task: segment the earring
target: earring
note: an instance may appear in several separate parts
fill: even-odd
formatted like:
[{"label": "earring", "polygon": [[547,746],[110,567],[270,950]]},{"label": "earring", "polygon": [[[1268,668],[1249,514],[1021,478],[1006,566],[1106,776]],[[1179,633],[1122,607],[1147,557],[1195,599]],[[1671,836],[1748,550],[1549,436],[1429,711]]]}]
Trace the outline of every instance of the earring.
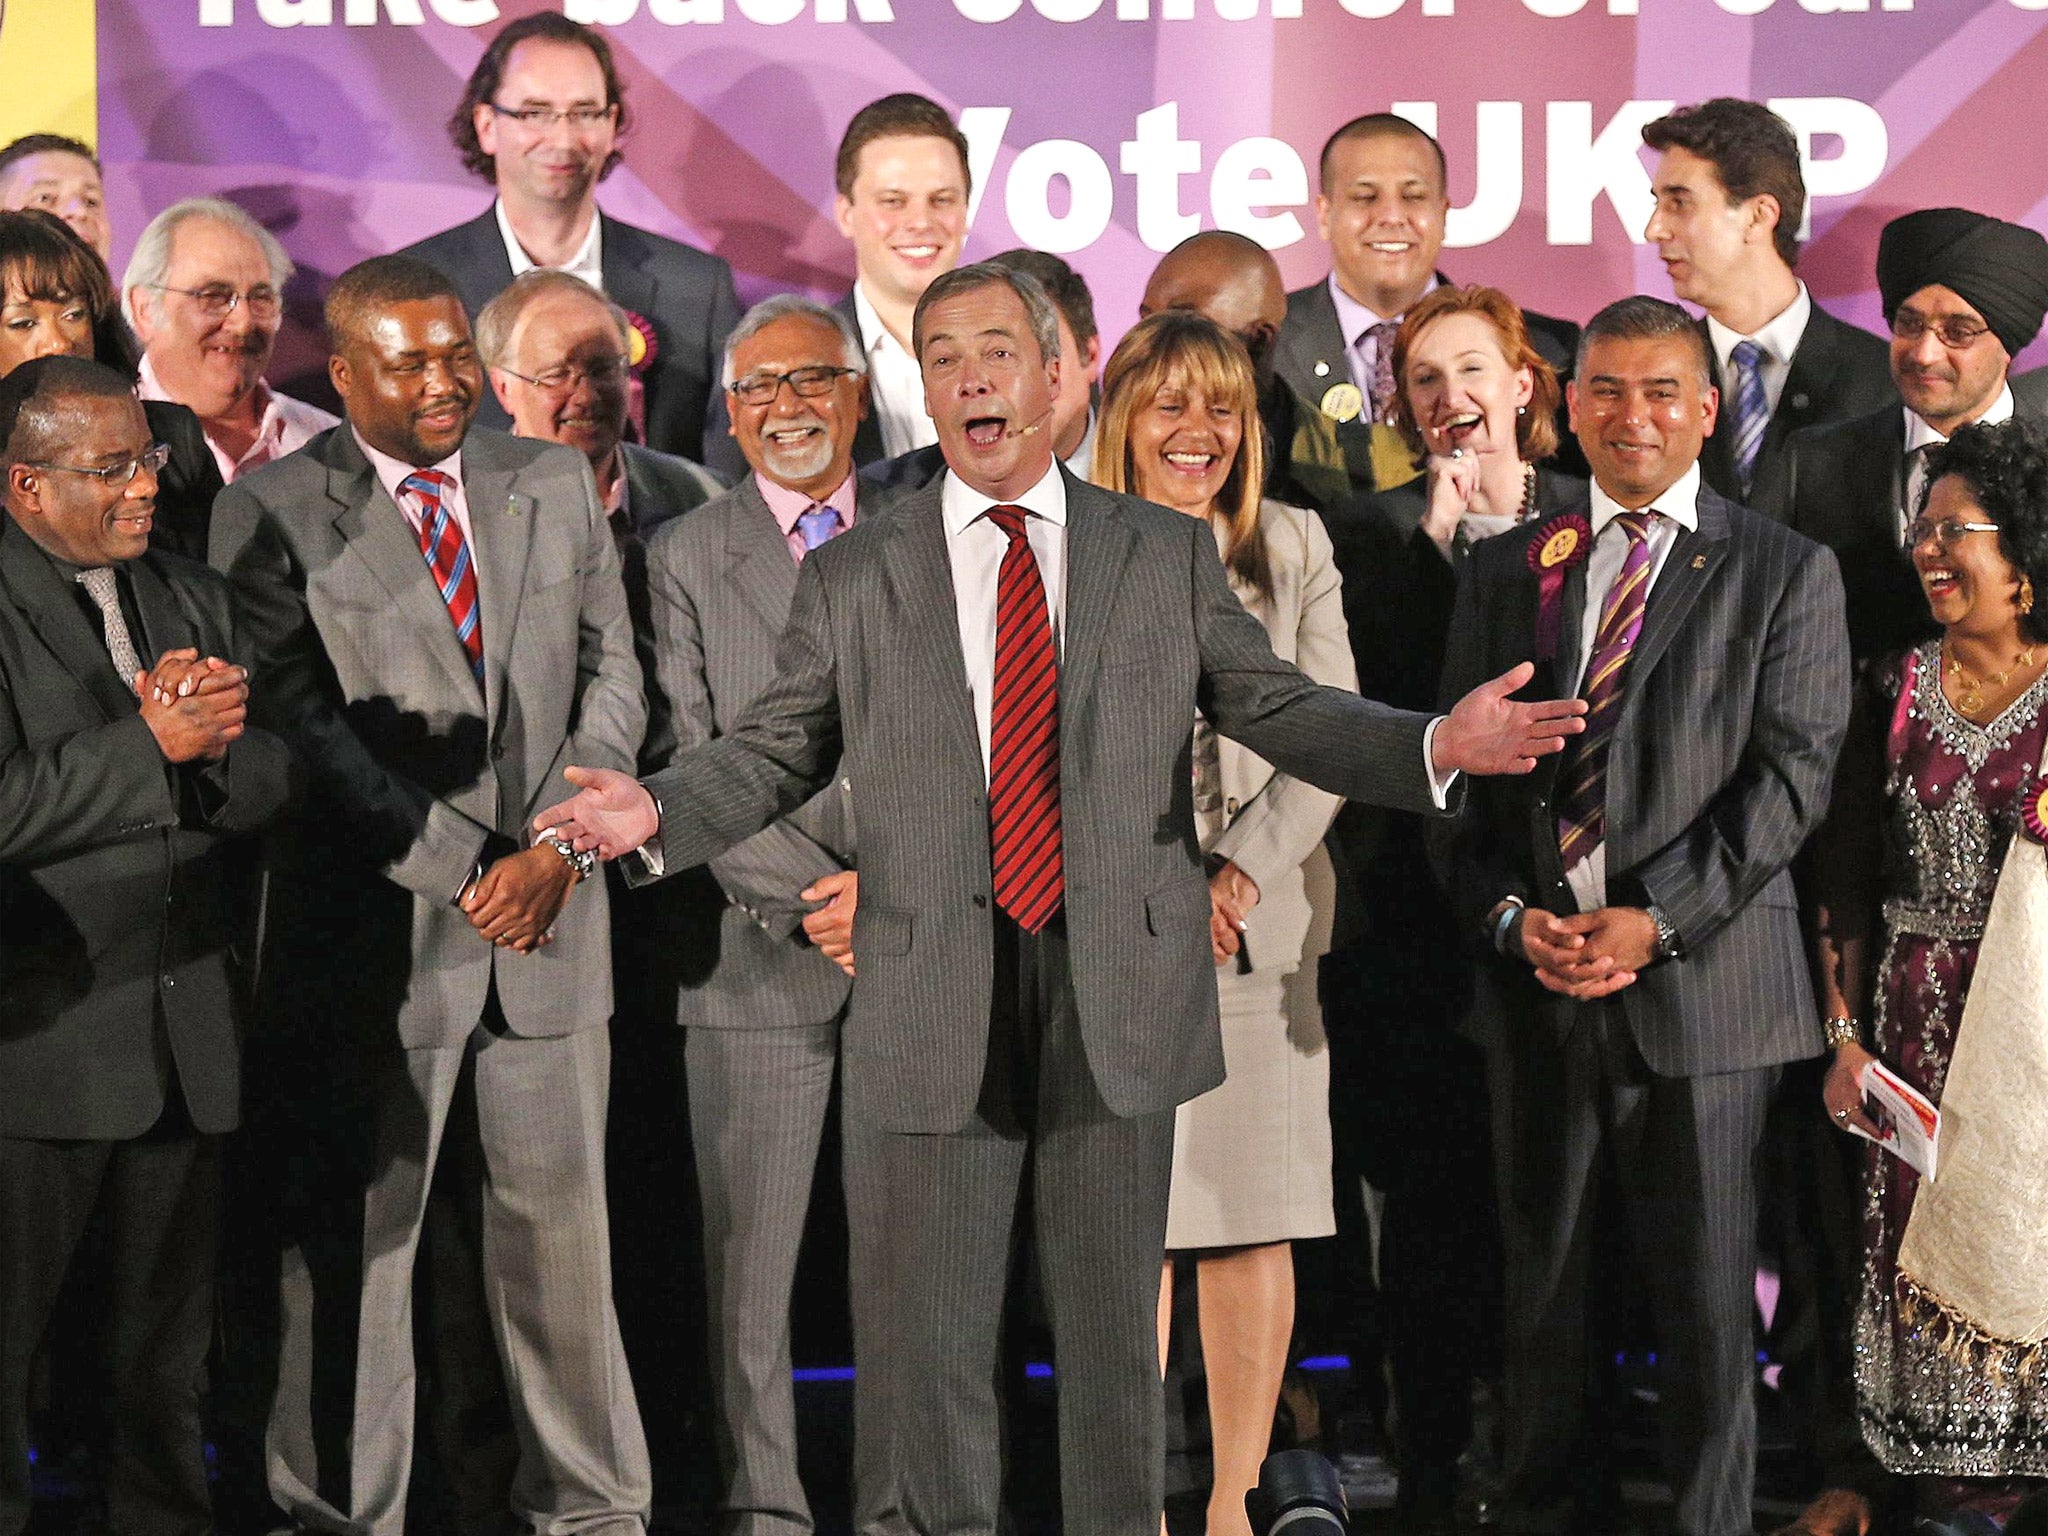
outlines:
[{"label": "earring", "polygon": [[2029,615],[2034,607],[2034,592],[2030,576],[2023,573],[2017,599],[2017,611],[2022,616]]},{"label": "earring", "polygon": [[1518,417],[1526,415],[1527,409],[1527,405],[1518,405],[1516,409],[1516,413]]}]

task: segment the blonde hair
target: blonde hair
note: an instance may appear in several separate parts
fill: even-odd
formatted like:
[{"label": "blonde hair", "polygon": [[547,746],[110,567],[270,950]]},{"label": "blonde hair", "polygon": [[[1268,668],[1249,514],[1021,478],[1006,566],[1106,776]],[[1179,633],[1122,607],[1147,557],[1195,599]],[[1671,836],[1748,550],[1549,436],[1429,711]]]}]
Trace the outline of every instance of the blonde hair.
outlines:
[{"label": "blonde hair", "polygon": [[1136,494],[1137,476],[1130,441],[1132,420],[1169,384],[1195,389],[1233,409],[1243,424],[1242,440],[1215,504],[1225,527],[1223,557],[1227,570],[1262,594],[1271,592],[1271,575],[1259,522],[1265,467],[1264,429],[1258,411],[1256,376],[1248,354],[1238,338],[1198,313],[1178,309],[1159,312],[1141,321],[1125,335],[1105,367],[1091,478],[1107,490]]}]

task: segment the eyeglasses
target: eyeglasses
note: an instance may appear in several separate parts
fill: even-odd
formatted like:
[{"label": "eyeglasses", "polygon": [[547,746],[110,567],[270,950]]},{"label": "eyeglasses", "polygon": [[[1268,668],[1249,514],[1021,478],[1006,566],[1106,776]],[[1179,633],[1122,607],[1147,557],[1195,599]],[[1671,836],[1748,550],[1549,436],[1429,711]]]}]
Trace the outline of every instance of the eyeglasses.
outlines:
[{"label": "eyeglasses", "polygon": [[178,294],[192,298],[206,318],[217,320],[224,319],[238,307],[245,305],[251,317],[259,321],[275,320],[282,312],[282,298],[275,290],[267,287],[253,289],[245,293],[223,285],[212,285],[196,290],[161,284],[148,284],[157,291]]},{"label": "eyeglasses", "polygon": [[1998,533],[2001,525],[1985,522],[1973,522],[1958,520],[1933,520],[1921,515],[1913,519],[1906,528],[1906,547],[1911,550],[1932,537],[1944,551],[1954,548],[1968,532]]},{"label": "eyeglasses", "polygon": [[612,119],[617,110],[616,104],[595,107],[586,105],[567,108],[536,106],[510,108],[486,101],[486,106],[496,115],[513,120],[529,131],[545,131],[565,121],[577,131],[589,131]]},{"label": "eyeglasses", "polygon": [[1909,310],[1901,309],[1895,313],[1891,326],[1892,336],[1908,343],[1918,342],[1928,331],[1933,331],[1943,346],[1955,350],[1966,349],[1990,331],[1990,327],[1978,322],[1959,317],[1947,317],[1931,320]]},{"label": "eyeglasses", "polygon": [[167,444],[153,444],[139,456],[101,467],[81,467],[50,462],[28,461],[30,467],[46,471],[76,474],[96,480],[104,487],[110,489],[127,486],[141,469],[146,468],[153,474],[161,473],[167,464],[171,451]]},{"label": "eyeglasses", "polygon": [[623,357],[615,357],[596,359],[586,364],[562,364],[531,376],[500,366],[499,371],[550,393],[568,393],[584,380],[598,388],[614,386],[623,381],[629,366]]},{"label": "eyeglasses", "polygon": [[760,373],[735,381],[727,386],[729,392],[744,405],[763,406],[773,403],[785,381],[798,397],[815,398],[829,394],[841,377],[853,375],[858,371],[844,367],[817,365],[804,367],[780,374]]}]

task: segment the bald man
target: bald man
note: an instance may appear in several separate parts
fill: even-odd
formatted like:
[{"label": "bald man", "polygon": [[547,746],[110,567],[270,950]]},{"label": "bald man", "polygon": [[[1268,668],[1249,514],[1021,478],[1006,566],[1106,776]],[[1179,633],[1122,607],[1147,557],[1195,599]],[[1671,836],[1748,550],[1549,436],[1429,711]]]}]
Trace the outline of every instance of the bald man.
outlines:
[{"label": "bald man", "polygon": [[[1235,232],[1212,230],[1192,235],[1163,256],[1148,281],[1140,305],[1140,317],[1178,308],[1199,313],[1236,335],[1250,353],[1258,383],[1261,419],[1268,435],[1266,494],[1294,505],[1320,508],[1342,498],[1347,489],[1339,477],[1323,487],[1323,496],[1294,473],[1297,459],[1312,463],[1340,463],[1342,451],[1333,430],[1318,415],[1297,411],[1293,391],[1275,373],[1276,342],[1287,311],[1287,293],[1277,262],[1263,246]],[[1312,443],[1297,443],[1303,433],[1317,440]]]}]

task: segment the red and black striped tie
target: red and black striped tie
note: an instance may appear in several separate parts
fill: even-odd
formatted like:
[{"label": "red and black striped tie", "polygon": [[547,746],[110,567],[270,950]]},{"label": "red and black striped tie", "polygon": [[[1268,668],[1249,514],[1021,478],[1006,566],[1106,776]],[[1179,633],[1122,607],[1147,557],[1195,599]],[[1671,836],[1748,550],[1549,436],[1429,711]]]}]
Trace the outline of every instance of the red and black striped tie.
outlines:
[{"label": "red and black striped tie", "polygon": [[1058,678],[1055,646],[1044,585],[1025,532],[1026,510],[1013,505],[996,505],[986,514],[1010,541],[999,568],[991,721],[989,798],[994,896],[999,907],[1027,932],[1040,932],[1063,902],[1063,861],[1059,773]]}]

